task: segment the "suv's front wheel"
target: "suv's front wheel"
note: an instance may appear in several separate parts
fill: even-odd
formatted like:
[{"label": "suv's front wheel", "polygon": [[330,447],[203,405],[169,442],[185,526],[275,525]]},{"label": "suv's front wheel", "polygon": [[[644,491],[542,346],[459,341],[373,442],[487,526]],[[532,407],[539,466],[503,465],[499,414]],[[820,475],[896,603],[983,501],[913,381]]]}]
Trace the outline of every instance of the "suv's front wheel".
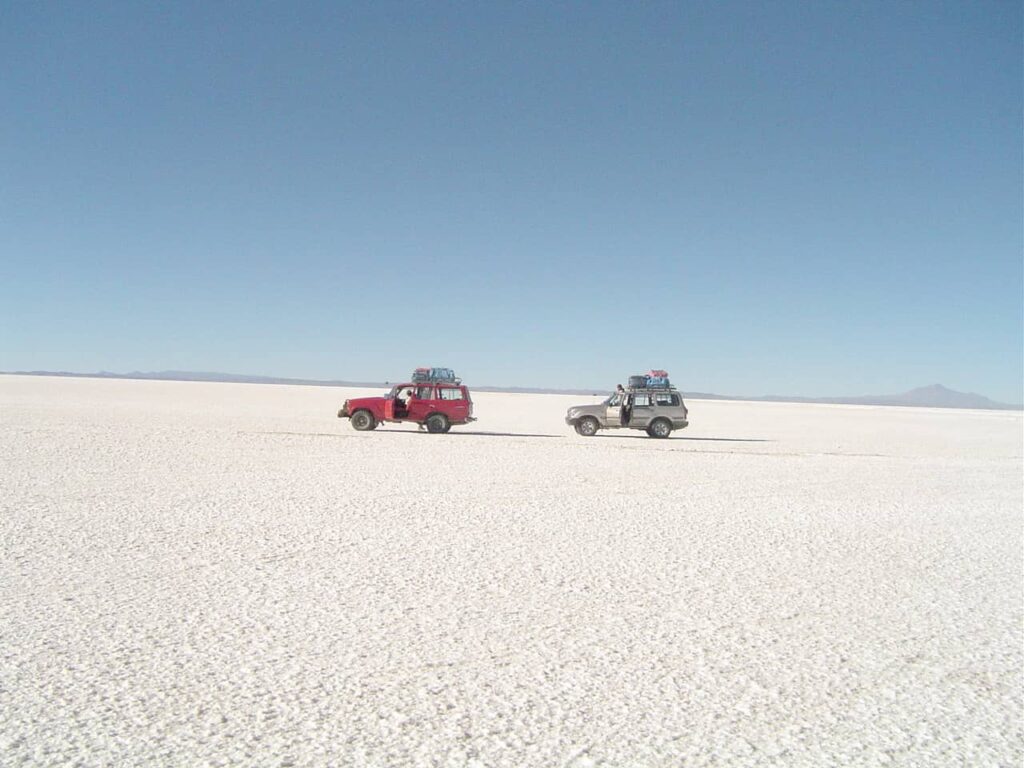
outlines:
[{"label": "suv's front wheel", "polygon": [[449,419],[442,414],[435,413],[430,415],[426,420],[425,424],[428,432],[433,433],[445,433],[449,431],[450,427]]},{"label": "suv's front wheel", "polygon": [[377,425],[375,418],[368,410],[359,410],[352,414],[350,418],[350,422],[354,429],[361,431],[367,431],[375,429]]},{"label": "suv's front wheel", "polygon": [[599,428],[598,421],[592,417],[585,417],[576,421],[575,429],[580,436],[591,436],[595,435]]},{"label": "suv's front wheel", "polygon": [[647,430],[650,437],[657,438],[668,438],[672,431],[672,424],[666,419],[660,418],[653,421],[649,426]]}]

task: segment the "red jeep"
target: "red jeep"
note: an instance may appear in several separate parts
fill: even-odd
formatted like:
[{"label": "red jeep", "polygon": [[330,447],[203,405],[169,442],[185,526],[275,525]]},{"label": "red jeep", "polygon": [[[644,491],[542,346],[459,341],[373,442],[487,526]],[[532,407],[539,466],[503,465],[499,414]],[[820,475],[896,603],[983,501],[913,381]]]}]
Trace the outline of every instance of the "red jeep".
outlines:
[{"label": "red jeep", "polygon": [[432,433],[447,433],[452,425],[464,424],[474,421],[473,405],[468,388],[455,380],[441,381],[423,381],[396,385],[384,397],[369,397],[346,400],[338,413],[339,418],[348,417],[353,428],[360,431],[373,430],[382,422],[400,423],[404,421],[414,422]]}]

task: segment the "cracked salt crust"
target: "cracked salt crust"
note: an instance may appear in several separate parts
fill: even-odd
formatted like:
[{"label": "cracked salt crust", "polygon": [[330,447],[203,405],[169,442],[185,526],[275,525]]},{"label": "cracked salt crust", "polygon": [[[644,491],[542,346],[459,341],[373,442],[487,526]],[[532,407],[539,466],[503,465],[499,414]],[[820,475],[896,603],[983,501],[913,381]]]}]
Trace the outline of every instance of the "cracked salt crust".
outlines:
[{"label": "cracked salt crust", "polygon": [[623,766],[1019,765],[1022,761],[1022,426],[1020,413],[691,401],[692,427],[662,442],[620,431],[579,438],[562,421],[566,407],[586,397],[476,394],[476,424],[431,436],[402,425],[359,434],[333,415],[355,389],[18,377],[0,379],[0,760],[4,765]]}]

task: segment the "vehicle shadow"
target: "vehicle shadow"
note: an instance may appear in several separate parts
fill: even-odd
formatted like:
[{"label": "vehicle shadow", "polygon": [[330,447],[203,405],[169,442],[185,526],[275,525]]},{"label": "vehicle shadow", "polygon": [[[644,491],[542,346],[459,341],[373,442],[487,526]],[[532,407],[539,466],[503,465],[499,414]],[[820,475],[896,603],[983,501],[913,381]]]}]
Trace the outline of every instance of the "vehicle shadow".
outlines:
[{"label": "vehicle shadow", "polygon": [[[667,440],[680,441],[721,442],[751,442],[755,443],[776,442],[770,439],[748,438],[727,438],[705,437],[688,437],[672,435]],[[625,439],[652,440],[649,436],[641,434],[637,435],[627,435],[605,434],[599,433],[596,437],[606,438]]]},{"label": "vehicle shadow", "polygon": [[723,442],[752,442],[756,443],[775,442],[775,440],[754,438],[726,438],[704,437],[686,437],[680,436],[673,439],[681,440],[696,441]]},{"label": "vehicle shadow", "polygon": [[[476,431],[467,431],[454,428],[446,434],[449,436],[473,436],[496,437],[511,437],[534,438],[560,438],[565,436],[559,435],[523,433],[498,432]],[[425,431],[421,434],[428,434]]]},{"label": "vehicle shadow", "polygon": [[532,434],[528,432],[468,432],[462,429],[458,430],[453,429],[449,434],[467,435],[474,435],[478,437],[562,437],[565,435],[555,434]]}]

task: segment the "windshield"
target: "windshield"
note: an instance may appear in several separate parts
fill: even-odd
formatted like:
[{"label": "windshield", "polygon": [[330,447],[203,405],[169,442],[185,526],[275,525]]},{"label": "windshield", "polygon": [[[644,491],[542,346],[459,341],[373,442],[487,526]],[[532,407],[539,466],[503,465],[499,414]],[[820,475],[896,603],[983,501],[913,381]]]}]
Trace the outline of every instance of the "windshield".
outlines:
[{"label": "windshield", "polygon": [[615,406],[620,404],[620,400],[621,396],[620,393],[612,393],[604,402],[605,405],[611,406]]}]

